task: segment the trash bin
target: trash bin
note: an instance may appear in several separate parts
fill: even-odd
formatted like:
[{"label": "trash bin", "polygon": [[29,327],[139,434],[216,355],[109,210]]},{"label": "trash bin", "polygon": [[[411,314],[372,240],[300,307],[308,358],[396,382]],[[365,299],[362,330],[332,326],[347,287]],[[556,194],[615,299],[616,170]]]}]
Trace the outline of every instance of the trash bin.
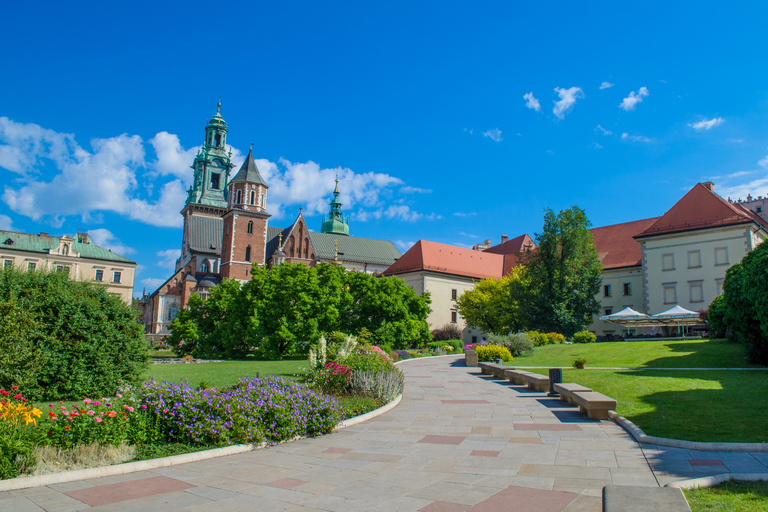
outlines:
[{"label": "trash bin", "polygon": [[548,396],[554,396],[558,394],[554,390],[554,384],[558,383],[562,383],[562,369],[558,368],[549,368],[549,391]]}]

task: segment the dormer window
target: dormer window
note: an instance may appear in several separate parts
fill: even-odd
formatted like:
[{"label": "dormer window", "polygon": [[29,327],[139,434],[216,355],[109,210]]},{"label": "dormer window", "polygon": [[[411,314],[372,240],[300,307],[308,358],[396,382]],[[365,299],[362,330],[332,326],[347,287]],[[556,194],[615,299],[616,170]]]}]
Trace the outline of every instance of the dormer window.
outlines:
[{"label": "dormer window", "polygon": [[9,238],[7,238],[4,243],[4,245],[6,245],[10,246],[14,244],[14,243],[13,239]]},{"label": "dormer window", "polygon": [[62,248],[62,255],[68,255],[69,251],[69,246],[65,244],[64,244]]}]

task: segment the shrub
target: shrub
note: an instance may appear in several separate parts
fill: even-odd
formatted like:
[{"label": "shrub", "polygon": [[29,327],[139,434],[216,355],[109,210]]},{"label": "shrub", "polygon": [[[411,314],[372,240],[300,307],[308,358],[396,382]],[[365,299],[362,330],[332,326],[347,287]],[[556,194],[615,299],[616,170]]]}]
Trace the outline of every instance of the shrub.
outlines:
[{"label": "shrub", "polygon": [[554,333],[547,333],[546,335],[548,339],[548,344],[561,344],[565,342],[565,336],[561,334],[552,332]]},{"label": "shrub", "polygon": [[359,371],[375,373],[379,371],[386,371],[393,368],[393,363],[387,354],[377,346],[366,346],[359,347],[355,350],[342,362],[353,371]]},{"label": "shrub", "polygon": [[593,343],[596,341],[597,337],[595,334],[589,331],[584,330],[577,332],[573,335],[573,343]]},{"label": "shrub", "polygon": [[34,466],[35,460],[33,453],[34,438],[40,433],[36,432],[37,419],[41,416],[42,412],[36,408],[27,404],[25,399],[14,385],[11,392],[0,388],[0,479],[14,478]]},{"label": "shrub", "polygon": [[727,304],[726,304],[724,295],[719,295],[711,302],[707,311],[701,313],[702,318],[707,325],[710,332],[710,336],[720,338],[725,337],[726,333],[725,317]]},{"label": "shrub", "polygon": [[514,358],[506,347],[495,345],[482,345],[475,348],[478,356],[478,361],[490,361],[500,359],[504,361],[510,361]]},{"label": "shrub", "polygon": [[351,392],[355,395],[367,396],[381,399],[388,403],[403,392],[404,382],[404,375],[396,368],[386,371],[380,371],[376,373],[357,371],[352,374],[350,385]]},{"label": "shrub", "polygon": [[451,347],[450,352],[461,352],[463,348],[463,343],[459,340],[453,339],[455,340],[445,340],[429,342],[427,345],[430,348],[447,347]]},{"label": "shrub", "polygon": [[461,339],[462,335],[462,331],[457,324],[448,323],[431,331],[433,341],[443,341]]},{"label": "shrub", "polygon": [[324,392],[332,394],[337,394],[346,393],[349,387],[352,371],[349,367],[333,362],[327,362],[323,368],[315,372],[313,379],[316,386]]},{"label": "shrub", "polygon": [[286,379],[278,377],[244,378],[229,389],[215,390],[192,389],[186,384],[156,383],[146,383],[143,390],[145,403],[167,437],[166,441],[217,444],[254,443],[275,443],[299,436],[311,436],[330,433],[343,418],[342,409],[335,398],[317,393]]},{"label": "shrub", "polygon": [[543,333],[536,331],[528,331],[527,334],[530,339],[535,347],[541,346],[545,345],[549,343],[549,339],[547,335]]},{"label": "shrub", "polygon": [[531,354],[532,354],[535,349],[531,340],[525,332],[513,333],[501,336],[490,334],[488,336],[488,341],[494,345],[505,346],[514,357]]},{"label": "shrub", "polygon": [[584,369],[585,365],[586,365],[587,359],[582,357],[583,358],[578,358],[574,360],[573,365],[574,368],[579,369]]},{"label": "shrub", "polygon": [[[30,326],[12,331],[11,337],[17,337],[18,343],[7,346],[9,339],[0,335],[1,363],[14,359],[20,362],[19,371],[2,372],[1,387],[16,383],[7,380],[17,378],[25,383],[25,393],[29,399],[67,399],[85,396],[101,396],[113,393],[124,383],[138,383],[148,364],[149,358],[142,326],[136,321],[133,309],[103,287],[93,283],[70,280],[65,272],[25,272],[9,269],[0,271],[0,301],[5,302],[3,312],[7,312],[15,318],[25,318]],[[25,312],[21,317],[18,308]]]}]

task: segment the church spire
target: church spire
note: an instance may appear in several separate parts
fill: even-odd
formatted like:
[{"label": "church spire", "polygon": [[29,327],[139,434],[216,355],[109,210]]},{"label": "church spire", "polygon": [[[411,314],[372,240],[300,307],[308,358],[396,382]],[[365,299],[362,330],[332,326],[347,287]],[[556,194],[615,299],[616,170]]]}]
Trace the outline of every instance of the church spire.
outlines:
[{"label": "church spire", "polygon": [[227,124],[221,115],[221,102],[219,101],[216,114],[209,120],[205,128],[205,139],[202,150],[196,156],[193,164],[194,174],[193,186],[189,189],[186,204],[190,203],[223,208],[227,207],[226,186],[232,166],[231,155],[226,152],[226,140],[228,132]]},{"label": "church spire", "polygon": [[337,173],[335,182],[336,184],[334,192],[333,191],[334,197],[330,203],[329,215],[323,217],[323,220],[321,228],[321,233],[330,233],[344,235],[349,235],[349,218],[344,216],[341,209],[342,204],[339,198],[340,193],[339,188],[339,178]]}]

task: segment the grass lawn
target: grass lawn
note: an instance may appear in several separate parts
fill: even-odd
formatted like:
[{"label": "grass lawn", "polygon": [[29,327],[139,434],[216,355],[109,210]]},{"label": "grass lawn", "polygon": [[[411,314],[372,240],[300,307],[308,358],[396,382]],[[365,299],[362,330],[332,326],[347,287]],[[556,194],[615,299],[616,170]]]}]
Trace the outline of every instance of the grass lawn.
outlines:
[{"label": "grass lawn", "polygon": [[164,364],[150,365],[145,380],[152,378],[156,381],[162,382],[166,381],[178,383],[186,381],[192,386],[196,387],[203,381],[207,387],[222,387],[234,384],[242,377],[255,377],[258,371],[261,376],[272,375],[293,378],[297,374],[305,373],[307,366],[307,360],[285,360],[281,361],[229,361],[216,363]]},{"label": "grass lawn", "polygon": [[533,355],[515,357],[513,364],[517,366],[559,366],[570,367],[576,358],[584,356],[587,360],[586,367],[632,367],[689,368],[696,367],[739,368],[752,366],[745,359],[744,346],[721,339],[708,340],[615,342],[583,344],[565,344],[537,347]]},{"label": "grass lawn", "polygon": [[754,482],[730,481],[711,488],[700,488],[684,490],[684,492],[693,512],[761,512],[768,509],[768,482]]},{"label": "grass lawn", "polygon": [[[768,371],[601,370],[592,368],[601,366],[654,367],[749,367],[743,356],[743,347],[723,340],[697,341],[620,342],[580,345],[551,345],[537,348],[533,356],[514,358],[513,366],[569,366],[576,357],[586,357],[588,361],[586,370],[567,369],[563,371],[563,381],[582,384],[617,400],[617,412],[635,423],[648,435],[704,442],[768,442],[768,409],[761,406],[761,401],[768,391]],[[548,374],[546,369],[536,369],[535,373]]]}]

